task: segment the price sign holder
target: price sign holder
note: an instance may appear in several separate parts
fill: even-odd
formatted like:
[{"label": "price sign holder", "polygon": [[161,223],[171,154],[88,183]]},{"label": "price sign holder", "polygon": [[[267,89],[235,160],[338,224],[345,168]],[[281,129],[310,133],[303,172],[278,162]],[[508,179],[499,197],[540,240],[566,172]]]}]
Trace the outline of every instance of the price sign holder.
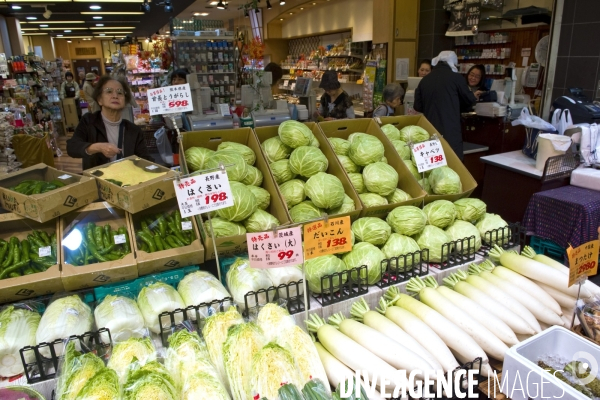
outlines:
[{"label": "price sign holder", "polygon": [[[583,244],[574,249],[573,249],[571,245],[567,248],[567,254],[569,262],[569,278],[568,287],[570,287],[576,283],[579,285],[577,299],[579,302],[581,288],[589,276],[592,276],[596,274],[598,270],[598,263],[600,243],[600,237],[598,240],[594,240]],[[575,312],[572,319],[571,327],[573,327],[575,316]]]}]

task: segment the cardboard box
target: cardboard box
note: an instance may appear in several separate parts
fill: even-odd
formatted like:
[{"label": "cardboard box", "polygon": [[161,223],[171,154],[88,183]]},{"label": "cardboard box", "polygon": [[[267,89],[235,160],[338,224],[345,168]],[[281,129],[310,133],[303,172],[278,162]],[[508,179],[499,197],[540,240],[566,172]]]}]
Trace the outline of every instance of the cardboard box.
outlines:
[{"label": "cardboard box", "polygon": [[368,208],[363,204],[360,217],[376,217],[385,218],[390,211],[400,206],[412,205],[417,206],[421,205],[426,194],[412,174],[410,172],[390,142],[375,121],[371,119],[356,119],[354,120],[344,120],[321,122],[318,125],[326,137],[335,137],[344,139],[348,139],[349,135],[356,132],[366,133],[377,137],[384,145],[384,155],[387,159],[389,164],[398,172],[399,176],[398,188],[408,193],[413,199],[403,202]]},{"label": "cardboard box", "polygon": [[[47,269],[46,271],[20,277],[10,278],[0,280],[0,303],[12,302],[55,293],[63,291],[64,289],[61,279],[59,262]],[[36,222],[12,213],[0,214],[0,237],[8,242],[11,236],[16,236],[20,241],[26,239],[28,234],[35,230],[42,230],[50,234],[57,233],[57,261],[59,261],[61,251],[58,220],[56,219],[43,223]]]},{"label": "cardboard box", "polygon": [[[7,210],[34,220],[38,222],[46,222],[65,214],[73,210],[84,206],[98,199],[98,192],[94,179],[58,170],[45,164],[38,164],[6,175],[0,179],[0,205]],[[64,182],[65,186],[45,193],[32,195],[24,195],[9,189],[25,180],[39,180],[48,182],[55,179]]]},{"label": "cardboard box", "polygon": [[[333,150],[328,143],[327,139],[323,134],[316,123],[310,122],[306,124],[311,130],[319,142],[321,150],[327,158],[329,163],[327,173],[334,175],[339,178],[342,183],[346,194],[354,201],[355,207],[355,211],[348,213],[334,215],[336,217],[349,216],[353,221],[358,218],[363,206],[353,186]],[[255,128],[255,132],[261,145],[266,140],[273,137],[278,136],[278,126],[263,127]],[[277,189],[285,206],[285,200],[279,191],[279,186]],[[266,155],[263,150],[263,155],[266,160]]]},{"label": "cardboard box", "polygon": [[200,236],[195,218],[191,218],[192,222],[192,229],[196,238],[189,246],[149,253],[139,249],[137,239],[134,234],[141,229],[141,221],[145,218],[149,216],[154,219],[155,214],[174,211],[178,209],[178,205],[176,199],[172,199],[135,214],[129,214],[133,233],[132,240],[135,251],[138,273],[139,276],[147,275],[168,270],[204,263],[204,248],[200,240]]},{"label": "cardboard box", "polygon": [[[130,156],[117,161],[83,171],[84,175],[96,178],[99,193],[101,198],[109,202],[130,213],[135,213],[146,209],[155,205],[176,197],[173,182],[170,178],[175,178],[177,174],[169,168],[162,166],[136,156]],[[121,187],[101,178],[102,173],[101,169],[107,167],[112,164],[129,160],[133,161],[135,165],[150,172],[162,173],[166,171],[166,174],[139,184],[131,186]]]},{"label": "cardboard box", "polygon": [[[227,141],[240,143],[246,145],[252,149],[256,156],[256,162],[254,166],[263,173],[263,187],[271,194],[271,203],[267,211],[277,218],[281,225],[289,224],[290,220],[286,205],[281,198],[274,179],[269,170],[268,163],[264,157],[258,139],[251,128],[241,128],[236,129],[190,132],[183,133],[180,143],[181,166],[186,173],[189,171],[185,157],[185,150],[192,147],[203,147],[213,150],[217,150],[218,145]],[[239,235],[230,237],[216,238],[216,247],[219,257],[235,255],[247,251],[246,235]],[[197,216],[199,230],[205,245],[205,260],[215,259],[215,244],[209,234],[205,231],[201,216]]]},{"label": "cardboard box", "polygon": [[[62,267],[61,278],[66,291],[95,287],[109,283],[113,283],[138,278],[137,267],[133,251],[119,260],[97,263],[84,266],[69,265],[65,260],[65,251],[61,251],[61,263]],[[126,226],[131,241],[133,237],[129,220],[125,211],[119,209],[105,202],[92,204],[61,217],[60,222],[59,237],[63,239],[80,223],[80,227],[89,222],[93,222],[97,225],[102,225],[110,224],[113,230]]]},{"label": "cardboard box", "polygon": [[[455,201],[461,198],[467,197],[476,189],[477,185],[475,180],[445,139],[438,134],[447,160],[447,166],[454,170],[458,174],[461,179],[463,193],[449,195],[431,195],[427,194],[425,198],[425,204],[438,200],[444,200]],[[406,126],[416,125],[425,129],[431,135],[438,133],[434,126],[421,114],[416,116],[381,117],[382,125],[391,124],[400,129]]]},{"label": "cardboard box", "polygon": [[62,100],[63,112],[63,119],[65,128],[76,128],[79,122],[77,111],[76,102],[75,98],[66,98]]}]

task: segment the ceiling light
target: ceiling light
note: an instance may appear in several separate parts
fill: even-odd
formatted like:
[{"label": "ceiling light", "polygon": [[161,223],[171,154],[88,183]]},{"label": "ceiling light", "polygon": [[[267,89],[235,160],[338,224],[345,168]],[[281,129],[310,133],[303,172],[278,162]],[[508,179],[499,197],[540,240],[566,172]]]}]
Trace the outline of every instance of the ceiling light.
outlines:
[{"label": "ceiling light", "polygon": [[[54,21],[30,21],[26,23],[35,24],[82,24],[86,22],[82,20],[80,21],[56,21],[52,20]],[[43,26],[45,25],[41,25],[39,26]]]},{"label": "ceiling light", "polygon": [[302,8],[301,6],[300,10],[304,10],[303,6]]},{"label": "ceiling light", "polygon": [[217,8],[223,10],[226,8],[225,5],[222,0],[219,0],[217,4]]},{"label": "ceiling light", "polygon": [[314,3],[313,1],[312,5],[316,5],[315,1]]},{"label": "ceiling light", "polygon": [[64,33],[68,33],[72,32],[72,30],[64,30]]},{"label": "ceiling light", "polygon": [[290,12],[289,15],[293,15],[293,12]]},{"label": "ceiling light", "polygon": [[100,10],[102,7],[98,5],[92,5],[88,7],[92,10]]},{"label": "ceiling light", "polygon": [[67,43],[72,43],[72,40],[67,40]]},{"label": "ceiling light", "polygon": [[208,12],[204,12],[199,14],[201,16],[207,16],[210,14]]},{"label": "ceiling light", "polygon": [[213,6],[218,4],[220,2],[218,1],[211,1],[210,4],[211,5]]},{"label": "ceiling light", "polygon": [[141,11],[146,12],[144,13],[150,12],[150,5],[147,0],[144,0],[144,2],[140,7]]},{"label": "ceiling light", "polygon": [[198,16],[202,15],[198,12],[197,12],[192,15],[196,16]]},{"label": "ceiling light", "polygon": [[48,25],[46,24],[41,24],[40,27],[48,27]]},{"label": "ceiling light", "polygon": [[269,0],[266,1],[267,9],[272,9],[272,6]]},{"label": "ceiling light", "polygon": [[80,12],[80,14],[85,15],[96,15],[100,14],[105,15],[143,15],[144,13],[145,12],[138,11],[136,12]]},{"label": "ceiling light", "polygon": [[63,37],[63,35],[61,34],[57,34],[57,37]]},{"label": "ceiling light", "polygon": [[23,7],[16,5],[12,5],[11,8],[15,10],[19,10]]},{"label": "ceiling light", "polygon": [[283,21],[285,19],[281,18],[280,17],[280,21]]},{"label": "ceiling light", "polygon": [[106,34],[99,34],[99,36],[106,36]]},{"label": "ceiling light", "polygon": [[103,24],[97,23],[96,26],[98,27],[102,27],[105,25]]},{"label": "ceiling light", "polygon": [[171,1],[172,0],[164,0],[164,12],[167,13],[172,13],[173,11],[173,7]]},{"label": "ceiling light", "polygon": [[286,1],[285,3],[285,0],[280,0],[280,5],[285,5]]},{"label": "ceiling light", "polygon": [[68,31],[81,30],[86,30],[89,28],[83,28],[65,27],[54,27],[48,28],[50,27],[42,27],[39,29],[44,30],[49,30],[58,31],[62,30],[66,32]]},{"label": "ceiling light", "polygon": [[21,35],[25,36],[40,35],[48,35],[48,33],[24,33]]},{"label": "ceiling light", "polygon": [[93,19],[98,20],[100,20],[104,17],[100,16],[94,16]]},{"label": "ceiling light", "polygon": [[28,20],[37,20],[37,17],[29,16],[25,18]]},{"label": "ceiling light", "polygon": [[[95,30],[106,30],[119,29],[123,30],[130,29],[135,29],[135,27],[133,26],[109,26],[107,27],[97,26],[95,27],[90,27],[90,29]],[[98,24],[101,25],[103,24]]]}]

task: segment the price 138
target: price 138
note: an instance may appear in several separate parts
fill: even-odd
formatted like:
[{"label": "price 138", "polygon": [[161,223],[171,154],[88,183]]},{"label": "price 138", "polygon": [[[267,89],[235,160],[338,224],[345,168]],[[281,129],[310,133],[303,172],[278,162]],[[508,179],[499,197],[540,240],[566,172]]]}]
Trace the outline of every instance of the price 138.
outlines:
[{"label": "price 138", "polygon": [[435,163],[443,161],[444,158],[443,155],[438,155],[436,156],[430,157],[430,163]]},{"label": "price 138", "polygon": [[210,195],[206,195],[205,197],[205,201],[207,205],[209,204],[218,202],[227,200],[227,193],[223,192],[219,193],[217,193]]},{"label": "price 138", "polygon": [[294,251],[293,250],[289,250],[287,251],[282,251],[278,253],[278,256],[279,260],[289,259],[294,255]]},{"label": "price 138", "polygon": [[342,246],[346,244],[346,238],[344,237],[340,238],[338,238],[331,240],[327,240],[327,248],[332,247]]}]

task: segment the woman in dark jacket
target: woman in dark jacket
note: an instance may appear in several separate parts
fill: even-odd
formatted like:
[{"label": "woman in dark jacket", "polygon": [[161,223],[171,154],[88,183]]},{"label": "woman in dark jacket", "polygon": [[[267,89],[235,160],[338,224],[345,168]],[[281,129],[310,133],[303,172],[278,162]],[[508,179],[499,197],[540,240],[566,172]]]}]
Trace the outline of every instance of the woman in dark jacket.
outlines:
[{"label": "woman in dark jacket", "polygon": [[321,97],[320,106],[318,112],[326,121],[329,120],[351,118],[355,118],[352,100],[351,98],[342,88],[335,71],[325,71],[322,77],[319,87],[325,90],[325,92]]},{"label": "woman in dark jacket", "polygon": [[154,161],[148,150],[146,142],[141,129],[131,122],[121,118],[121,114],[124,108],[131,100],[131,92],[126,81],[116,79],[109,76],[102,76],[97,84],[91,97],[102,107],[100,111],[85,114],[78,125],[72,138],[67,141],[67,152],[70,157],[83,159],[82,163],[84,170],[105,164],[109,162],[133,155],[149,160]]}]

